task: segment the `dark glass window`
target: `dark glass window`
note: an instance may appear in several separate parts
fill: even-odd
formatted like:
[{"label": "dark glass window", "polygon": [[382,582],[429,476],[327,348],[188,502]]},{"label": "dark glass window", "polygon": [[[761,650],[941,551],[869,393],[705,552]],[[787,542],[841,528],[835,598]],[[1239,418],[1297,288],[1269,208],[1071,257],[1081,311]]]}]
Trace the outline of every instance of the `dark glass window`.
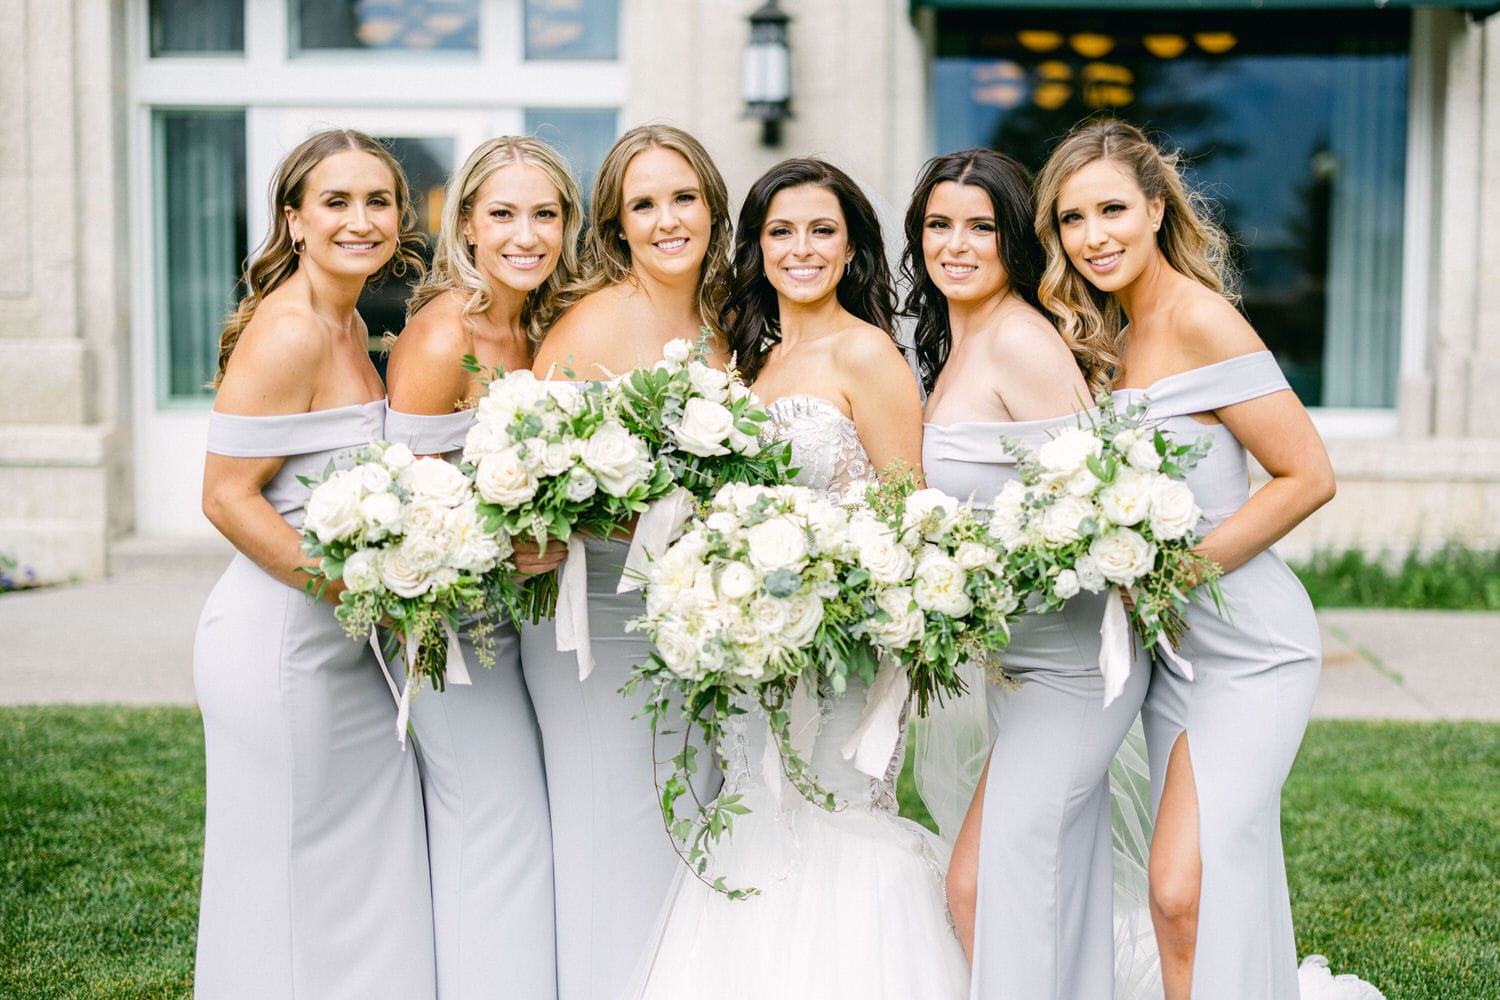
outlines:
[{"label": "dark glass window", "polygon": [[165,55],[195,55],[209,53],[242,53],[244,49],[244,33],[245,21],[244,0],[149,0],[150,52],[153,57]]},{"label": "dark glass window", "polygon": [[619,25],[619,0],[524,0],[525,41],[524,56],[527,60],[570,59],[612,60],[617,58]]},{"label": "dark glass window", "polygon": [[478,52],[478,0],[292,0],[292,53],[323,50],[353,50]]},{"label": "dark glass window", "polygon": [[1275,354],[1304,403],[1338,407],[1394,406],[1399,342],[1409,28],[1408,11],[1324,12],[963,12],[941,17],[934,73],[935,124],[939,152],[986,144],[1014,155],[1035,170],[1073,124],[1091,114],[1114,113],[1145,127],[1165,145],[1184,151],[1191,185],[1215,204],[1237,246],[1244,311]]},{"label": "dark glass window", "polygon": [[552,146],[567,159],[581,188],[586,205],[591,197],[592,182],[598,167],[617,137],[618,112],[614,109],[527,109],[525,113],[525,133],[536,137]]}]

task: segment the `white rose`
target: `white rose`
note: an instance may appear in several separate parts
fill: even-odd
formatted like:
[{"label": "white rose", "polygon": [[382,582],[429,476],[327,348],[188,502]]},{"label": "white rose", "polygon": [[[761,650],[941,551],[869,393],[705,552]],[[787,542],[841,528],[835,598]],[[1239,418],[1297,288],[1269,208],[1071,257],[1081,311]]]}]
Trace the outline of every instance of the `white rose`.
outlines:
[{"label": "white rose", "polygon": [[691,355],[693,348],[692,342],[684,338],[677,338],[667,342],[664,348],[663,359],[673,364],[681,364],[686,362]]},{"label": "white rose", "polygon": [[485,501],[505,507],[519,506],[532,498],[537,491],[538,482],[522,462],[518,449],[511,448],[489,455],[481,460],[476,470],[475,483],[478,493]]},{"label": "white rose", "polygon": [[548,442],[540,436],[524,438],[520,443],[518,451],[519,456],[525,468],[534,474],[541,473],[547,452]]},{"label": "white rose", "polygon": [[958,563],[937,549],[928,549],[917,561],[913,591],[914,598],[921,608],[951,617],[962,617],[973,609],[972,599],[964,592],[967,576]]},{"label": "white rose", "polygon": [[570,416],[578,414],[583,407],[583,396],[578,387],[568,381],[556,380],[546,380],[541,383],[545,388],[546,393],[553,401],[561,412]]},{"label": "white rose", "polygon": [[1184,483],[1164,475],[1157,475],[1151,488],[1150,513],[1150,526],[1154,537],[1163,540],[1174,540],[1182,538],[1196,526],[1202,515],[1190,488]]},{"label": "white rose", "polygon": [[830,503],[820,503],[812,506],[807,513],[807,520],[818,548],[825,551],[840,548],[840,542],[844,539],[849,520],[848,513],[842,508]]},{"label": "white rose", "polygon": [[1013,550],[1025,541],[1023,504],[1025,499],[1025,487],[1017,480],[1008,480],[994,499],[991,518],[988,526],[990,534],[1000,541],[1007,551]]},{"label": "white rose", "polygon": [[1092,503],[1084,499],[1068,495],[1064,495],[1043,510],[1040,527],[1043,538],[1052,544],[1065,544],[1080,539],[1084,535],[1083,521],[1088,518],[1096,517],[1097,513]]},{"label": "white rose", "polygon": [[383,465],[371,462],[361,464],[357,467],[362,487],[367,493],[375,494],[388,491],[393,479],[389,470]]},{"label": "white rose", "polygon": [[1138,442],[1142,439],[1142,432],[1137,428],[1127,428],[1118,432],[1111,440],[1112,445],[1118,452],[1127,453]]},{"label": "white rose", "polygon": [[1152,484],[1149,478],[1131,470],[1122,468],[1118,472],[1115,481],[1101,490],[1098,499],[1099,506],[1106,518],[1117,525],[1133,526],[1148,516],[1152,505]]},{"label": "white rose", "polygon": [[387,446],[382,454],[382,461],[386,468],[393,473],[398,473],[407,467],[415,460],[415,456],[407,445],[400,443],[392,443]]},{"label": "white rose", "polygon": [[959,519],[961,505],[958,500],[936,489],[924,489],[911,494],[906,500],[902,522],[903,530],[924,529],[922,533],[928,540],[935,541],[943,537]]},{"label": "white rose", "polygon": [[1096,560],[1091,555],[1083,555],[1076,560],[1074,566],[1081,588],[1092,593],[1098,593],[1104,589],[1107,582]]},{"label": "white rose", "polygon": [[356,593],[374,591],[380,584],[380,577],[378,561],[374,550],[356,550],[346,559],[343,566],[342,579],[347,589]]},{"label": "white rose", "polygon": [[446,523],[448,509],[428,499],[419,498],[408,503],[403,509],[402,515],[403,529],[407,534],[424,534],[435,535],[443,531]]},{"label": "white rose", "polygon": [[763,596],[752,601],[747,611],[749,617],[761,635],[772,641],[779,642],[791,619],[787,600]]},{"label": "white rose", "polygon": [[379,563],[381,582],[390,592],[404,598],[414,598],[423,595],[431,588],[432,582],[428,574],[418,571],[410,565],[406,558],[403,545],[385,551]]},{"label": "white rose", "polygon": [[992,567],[997,563],[997,554],[991,547],[972,541],[965,541],[960,544],[954,554],[954,558],[958,565],[968,572]]},{"label": "white rose", "polygon": [[733,417],[729,410],[718,403],[706,399],[694,397],[685,403],[682,420],[672,429],[680,449],[691,454],[704,457],[728,454],[730,450],[723,444],[733,429]]},{"label": "white rose", "polygon": [[566,473],[573,465],[575,456],[572,449],[567,443],[559,442],[551,442],[545,448],[541,463],[541,469],[545,475],[555,477]]},{"label": "white rose", "polygon": [[464,462],[477,466],[484,457],[509,450],[513,444],[506,426],[500,423],[480,420],[475,422],[467,433],[462,457]]},{"label": "white rose", "polygon": [[877,607],[890,616],[888,621],[869,621],[868,626],[870,632],[895,649],[904,648],[925,632],[925,618],[914,600],[912,588],[898,587],[880,593],[876,599]]},{"label": "white rose", "polygon": [[1101,481],[1090,468],[1085,467],[1078,470],[1066,478],[1063,482],[1064,489],[1069,494],[1076,497],[1089,497],[1098,487]]},{"label": "white rose", "polygon": [[755,574],[748,566],[738,562],[730,562],[721,570],[718,581],[718,593],[727,600],[735,601],[750,595],[758,589],[758,581]]},{"label": "white rose", "polygon": [[724,403],[728,397],[728,389],[731,379],[726,372],[713,368],[703,362],[695,362],[687,367],[688,377],[695,391],[701,396],[714,403]]},{"label": "white rose", "polygon": [[1137,532],[1127,528],[1120,528],[1111,531],[1094,540],[1089,547],[1089,555],[1093,557],[1103,575],[1110,583],[1127,586],[1131,585],[1152,569],[1155,561],[1155,547]]},{"label": "white rose", "polygon": [[788,621],[781,638],[790,648],[800,648],[811,642],[823,620],[824,609],[822,601],[815,595],[807,594],[789,598],[787,602]]},{"label": "white rose", "polygon": [[447,563],[447,548],[444,538],[438,535],[422,533],[414,534],[409,533],[404,538],[399,547],[407,564],[414,570],[421,573],[432,574]]},{"label": "white rose", "polygon": [[728,446],[735,453],[752,457],[758,454],[762,449],[762,444],[758,435],[746,434],[736,428],[732,428],[727,439]]},{"label": "white rose", "polygon": [[1155,471],[1159,469],[1163,459],[1155,447],[1154,436],[1136,441],[1128,450],[1126,454],[1127,462],[1135,468],[1146,471]]},{"label": "white rose", "polygon": [[759,407],[759,403],[754,394],[743,382],[736,378],[730,381],[728,388],[728,401],[733,404],[745,399],[754,400],[753,406]]},{"label": "white rose", "polygon": [[730,534],[739,523],[735,515],[726,510],[716,510],[707,517],[704,523],[708,529],[722,534]]},{"label": "white rose", "polygon": [[1075,596],[1080,590],[1080,581],[1077,573],[1070,569],[1064,569],[1058,573],[1053,582],[1052,589],[1055,595],[1059,598],[1065,600]]},{"label": "white rose", "polygon": [[1081,469],[1086,469],[1088,457],[1101,455],[1102,442],[1089,431],[1081,428],[1067,428],[1042,446],[1037,453],[1038,460],[1045,471],[1060,478],[1066,478]]},{"label": "white rose", "polygon": [[775,516],[751,527],[746,532],[749,558],[754,568],[763,573],[778,569],[799,569],[808,555],[805,529],[785,516]]},{"label": "white rose", "polygon": [[363,494],[359,473],[350,470],[339,470],[312,491],[305,506],[303,528],[313,532],[323,544],[351,537],[360,527],[360,504]]},{"label": "white rose", "polygon": [[426,498],[446,507],[453,507],[465,501],[471,494],[471,485],[468,479],[456,466],[441,458],[425,457],[416,459],[400,473],[399,482],[417,498]]},{"label": "white rose", "polygon": [[365,524],[367,534],[373,541],[402,531],[403,511],[401,502],[394,494],[387,492],[379,492],[367,495],[360,502],[359,508],[360,516]]},{"label": "white rose", "polygon": [[656,649],[670,670],[689,681],[701,679],[703,675],[699,661],[699,646],[691,632],[678,622],[663,622],[655,631],[654,640]]},{"label": "white rose", "polygon": [[610,421],[599,426],[584,444],[581,459],[597,479],[600,487],[611,496],[624,496],[645,480],[651,469],[651,463],[646,445],[617,422]]},{"label": "white rose", "polygon": [[879,521],[859,519],[851,527],[851,535],[857,548],[857,556],[860,566],[868,571],[873,579],[882,584],[902,583],[910,579],[915,565],[911,552],[900,542],[893,530]]},{"label": "white rose", "polygon": [[597,490],[597,478],[586,469],[581,467],[575,467],[570,471],[564,488],[566,497],[570,502],[581,502],[593,496]]}]

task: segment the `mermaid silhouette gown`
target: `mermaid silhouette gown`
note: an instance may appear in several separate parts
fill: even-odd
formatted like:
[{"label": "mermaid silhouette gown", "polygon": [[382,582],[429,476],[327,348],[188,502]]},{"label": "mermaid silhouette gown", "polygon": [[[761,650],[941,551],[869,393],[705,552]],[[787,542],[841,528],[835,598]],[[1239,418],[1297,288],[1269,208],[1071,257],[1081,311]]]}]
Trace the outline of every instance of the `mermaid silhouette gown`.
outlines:
[{"label": "mermaid silhouette gown", "polygon": [[[298,998],[329,1000],[417,1000],[434,997],[433,937],[426,846],[416,761],[394,739],[395,707],[370,645],[345,636],[330,606],[272,578],[239,553],[211,592],[200,618],[194,646],[194,683],[204,722],[207,775],[206,829],[195,982],[199,1000]],[[251,417],[211,414],[207,451],[233,457],[287,457],[262,494],[294,528],[309,491],[296,477],[321,475],[329,460],[382,435],[384,400],[361,405],[282,416]]]},{"label": "mermaid silhouette gown", "polygon": [[[1185,611],[1189,628],[1179,652],[1193,665],[1193,681],[1159,660],[1155,663],[1143,714],[1151,765],[1154,806],[1159,804],[1169,753],[1179,734],[1186,732],[1197,793],[1202,874],[1192,993],[1227,1000],[1296,1000],[1299,995],[1297,963],[1280,830],[1280,795],[1309,718],[1321,668],[1320,636],[1311,604],[1298,579],[1269,548],[1219,580],[1227,611],[1220,616],[1210,602],[1195,602]],[[1200,423],[1190,416],[1289,389],[1270,352],[1261,351],[1164,378],[1145,389],[1120,389],[1114,395],[1122,406],[1146,396],[1149,416],[1172,438],[1185,441],[1210,433],[1214,447],[1186,478],[1205,517],[1198,530],[1205,533],[1229,518],[1248,498],[1246,450],[1225,425]]]},{"label": "mermaid silhouette gown", "polygon": [[[1016,685],[989,685],[987,691],[994,742],[990,760],[980,838],[972,996],[978,1000],[1107,1000],[1115,992],[1114,866],[1111,831],[1110,764],[1135,719],[1148,685],[1148,670],[1136,662],[1123,693],[1106,708],[1098,663],[1104,596],[1081,593],[1056,612],[1021,618],[999,660]],[[1071,416],[1028,422],[974,422],[924,426],[923,467],[928,486],[987,505],[1018,471],[1001,444],[1001,436],[1015,437],[1034,448],[1079,419]]]},{"label": "mermaid silhouette gown", "polygon": [[[700,996],[744,1000],[963,998],[967,993],[968,969],[947,913],[943,887],[946,848],[922,827],[897,815],[895,784],[905,746],[897,749],[884,776],[877,780],[855,769],[839,752],[859,721],[865,705],[864,687],[853,683],[844,698],[821,700],[809,762],[821,785],[833,793],[842,808],[832,814],[804,800],[766,756],[769,727],[757,708],[733,718],[727,725],[725,791],[741,794],[751,813],[737,818],[732,832],[715,847],[709,874],[723,875],[730,885],[754,885],[762,894],[740,901],[729,900],[694,877],[680,862],[671,897],[626,997],[672,1000]],[[779,398],[767,407],[775,434],[791,441],[798,482],[836,497],[873,479],[870,462],[851,421],[824,399],[802,395]]]},{"label": "mermaid silhouette gown", "polygon": [[[540,732],[521,670],[519,636],[507,621],[490,631],[494,661],[491,667],[480,667],[472,636],[459,634],[472,685],[449,684],[445,691],[423,690],[411,703],[411,721],[420,768],[431,873],[438,990],[442,1000],[495,997],[499,991],[522,1000],[556,996],[552,847]],[[414,453],[457,456],[473,421],[473,409],[435,416],[387,411],[385,438],[408,445]],[[404,677],[399,657],[390,663],[398,684]]]}]

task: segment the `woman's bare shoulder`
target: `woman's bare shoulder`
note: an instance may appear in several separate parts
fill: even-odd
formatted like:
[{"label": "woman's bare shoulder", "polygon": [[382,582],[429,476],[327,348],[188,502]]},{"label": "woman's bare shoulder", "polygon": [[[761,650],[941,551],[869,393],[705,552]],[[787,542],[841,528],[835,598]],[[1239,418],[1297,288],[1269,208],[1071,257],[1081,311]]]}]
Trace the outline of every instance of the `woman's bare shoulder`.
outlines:
[{"label": "woman's bare shoulder", "polygon": [[1265,349],[1264,343],[1249,322],[1223,294],[1192,282],[1172,310],[1171,325],[1173,336],[1180,351],[1196,366],[1211,364]]}]

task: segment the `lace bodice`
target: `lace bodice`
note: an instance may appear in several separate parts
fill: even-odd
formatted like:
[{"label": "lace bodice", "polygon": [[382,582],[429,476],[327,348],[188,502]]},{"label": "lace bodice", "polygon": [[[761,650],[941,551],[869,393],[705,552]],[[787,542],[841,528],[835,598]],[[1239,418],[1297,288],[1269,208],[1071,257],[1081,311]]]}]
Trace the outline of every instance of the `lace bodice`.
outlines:
[{"label": "lace bodice", "polygon": [[[876,477],[853,421],[841,413],[834,404],[819,397],[803,394],[781,397],[767,406],[771,436],[791,444],[796,483],[824,493],[836,501],[859,491]],[[859,722],[864,711],[866,689],[856,680],[843,697],[818,700],[811,755],[806,758],[821,787],[833,793],[840,803],[892,812],[896,811],[895,780],[904,751],[904,738],[884,779],[871,779],[843,758],[841,750]],[[727,759],[725,789],[742,789],[744,781],[780,783],[782,809],[810,806],[781,776],[777,758],[767,754],[769,729],[754,702],[741,706],[750,710],[729,720],[722,749]],[[793,736],[801,747],[807,739]]]},{"label": "lace bodice", "polygon": [[796,483],[825,493],[836,502],[874,480],[875,474],[870,458],[858,436],[856,425],[830,401],[807,393],[778,398],[766,407],[770,420],[770,434],[778,440],[791,441],[793,464],[797,469]]}]

